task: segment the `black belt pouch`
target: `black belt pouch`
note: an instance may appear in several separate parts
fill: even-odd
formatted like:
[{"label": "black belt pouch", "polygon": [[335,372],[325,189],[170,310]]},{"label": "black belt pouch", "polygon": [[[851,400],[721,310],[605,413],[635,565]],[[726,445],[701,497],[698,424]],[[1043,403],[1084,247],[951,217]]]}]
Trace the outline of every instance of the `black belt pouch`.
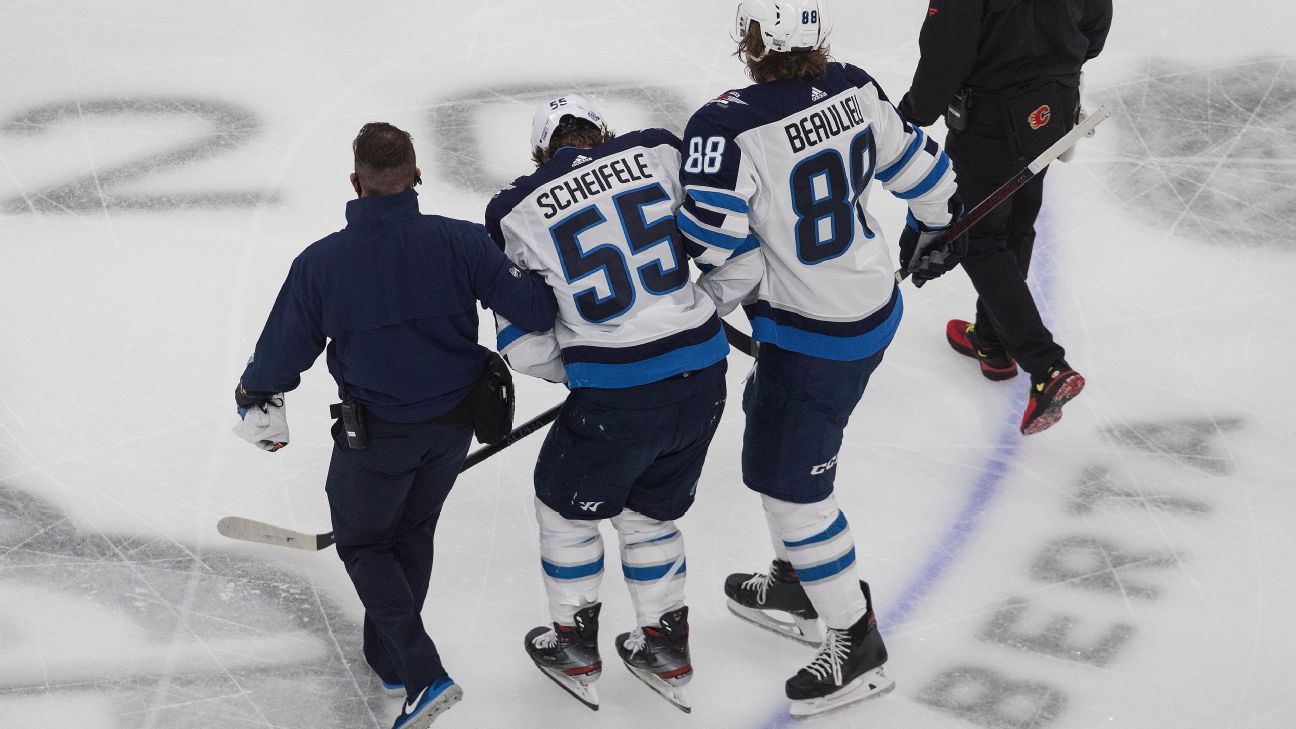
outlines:
[{"label": "black belt pouch", "polygon": [[482,375],[474,385],[470,395],[471,417],[474,433],[478,441],[487,445],[495,445],[511,432],[514,418],[515,406],[514,386],[510,370],[499,354],[493,352]]}]

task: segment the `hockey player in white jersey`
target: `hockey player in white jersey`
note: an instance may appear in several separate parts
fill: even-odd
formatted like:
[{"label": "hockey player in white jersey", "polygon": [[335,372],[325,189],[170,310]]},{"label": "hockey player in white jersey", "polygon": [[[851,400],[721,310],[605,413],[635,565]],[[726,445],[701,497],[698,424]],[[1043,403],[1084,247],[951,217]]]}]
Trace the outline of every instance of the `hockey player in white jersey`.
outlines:
[{"label": "hockey player in white jersey", "polygon": [[829,61],[827,41],[829,22],[823,0],[744,0],[738,7],[734,39],[755,85],[723,94],[698,110],[687,125],[682,172],[687,197],[677,217],[690,254],[706,272],[699,284],[716,300],[722,315],[743,303],[760,346],[757,366],[744,391],[745,428],[742,461],[744,482],[762,496],[775,554],[769,573],[729,575],[725,587],[732,611],[760,625],[821,647],[814,659],[785,683],[794,716],[812,715],[890,690],[895,683],[882,672],[887,653],[875,621],[868,584],[858,580],[851,528],[832,494],[843,430],[900,322],[902,302],[886,240],[865,206],[874,181],[908,203],[910,214],[900,242],[900,262],[919,285],[955,267],[966,248],[965,239],[934,245],[960,211],[951,164],[937,144],[903,121],[875,81],[858,67]]},{"label": "hockey player in white jersey", "polygon": [[682,535],[674,523],[691,505],[705,456],[724,408],[727,344],[712,300],[690,281],[688,260],[673,216],[681,203],[679,138],[665,130],[649,129],[614,137],[587,99],[572,94],[544,104],[535,115],[532,138],[535,172],[516,180],[493,199],[486,210],[486,228],[517,266],[542,273],[560,301],[557,325],[550,332],[528,332],[500,319],[498,347],[516,370],[568,385],[571,391],[541,450],[535,472],[536,514],[540,531],[541,563],[553,627],[537,627],[525,636],[525,647],[535,664],[548,676],[588,706],[597,710],[599,587],[605,561],[599,521],[609,519],[619,535],[622,567],[636,613],[636,628],[615,638],[616,651],[634,674],[682,710],[691,710],[684,686],[692,677],[684,593],[685,561]]}]

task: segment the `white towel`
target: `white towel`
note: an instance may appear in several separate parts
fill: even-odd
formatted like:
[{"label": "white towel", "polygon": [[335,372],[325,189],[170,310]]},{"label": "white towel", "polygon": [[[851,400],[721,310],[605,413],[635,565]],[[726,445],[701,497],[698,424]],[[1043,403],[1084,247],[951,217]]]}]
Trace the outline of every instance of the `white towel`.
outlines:
[{"label": "white towel", "polygon": [[250,408],[243,412],[241,422],[232,429],[236,435],[264,450],[274,452],[286,446],[289,441],[289,432],[286,417],[284,396],[281,392],[272,400],[262,405]]}]

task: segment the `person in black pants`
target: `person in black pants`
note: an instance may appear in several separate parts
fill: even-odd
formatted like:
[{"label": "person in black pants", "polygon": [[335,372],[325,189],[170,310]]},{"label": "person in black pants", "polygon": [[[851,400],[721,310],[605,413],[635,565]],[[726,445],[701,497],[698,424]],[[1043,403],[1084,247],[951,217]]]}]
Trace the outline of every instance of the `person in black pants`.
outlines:
[{"label": "person in black pants", "polygon": [[294,260],[235,394],[243,424],[235,431],[269,451],[288,444],[282,393],[293,389],[327,344],[327,364],[347,408],[360,411],[365,427],[345,415],[333,428],[335,444],[326,484],[338,552],[364,606],[364,656],[388,689],[408,696],[393,729],[424,729],[462,696],[462,690],[450,679],[420,617],[430,580],[434,533],[442,505],[464,461],[472,435],[470,393],[487,368],[491,352],[477,344],[479,302],[531,330],[544,331],[553,327],[558,305],[544,280],[513,267],[481,225],[420,213],[415,187],[420,177],[411,135],[387,123],[370,123],[362,128],[354,141],[355,170],[350,179],[358,198],[347,203],[347,227],[311,245]]},{"label": "person in black pants", "polygon": [[[945,146],[956,170],[960,197],[970,207],[984,199],[1074,126],[1079,108],[1079,84],[1082,65],[1102,51],[1112,18],[1112,0],[932,0],[919,38],[921,58],[910,89],[898,108],[910,123],[927,127],[944,113],[949,131]],[[1035,236],[1034,222],[1042,205],[1044,171],[970,230],[968,255],[962,263],[978,294],[975,321],[950,320],[946,337],[955,351],[978,360],[983,375],[992,381],[1013,378],[1019,365],[1031,375],[1030,397],[1020,425],[1022,434],[1038,433],[1060,420],[1062,406],[1081,392],[1085,379],[1067,364],[1064,351],[1044,324],[1026,282]]]}]

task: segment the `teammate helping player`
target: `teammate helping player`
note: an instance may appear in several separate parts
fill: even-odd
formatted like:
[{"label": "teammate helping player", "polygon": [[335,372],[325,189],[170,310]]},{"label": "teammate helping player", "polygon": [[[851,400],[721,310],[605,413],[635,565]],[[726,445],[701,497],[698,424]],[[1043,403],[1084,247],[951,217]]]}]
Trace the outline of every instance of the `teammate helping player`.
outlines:
[{"label": "teammate helping player", "polygon": [[534,479],[542,566],[552,627],[537,627],[526,635],[524,647],[539,669],[590,708],[598,709],[600,583],[605,559],[599,521],[609,519],[619,535],[622,567],[636,615],[636,629],[616,637],[617,652],[634,674],[683,711],[691,710],[684,686],[691,678],[688,613],[684,598],[685,557],[682,535],[674,522],[691,506],[704,459],[724,408],[727,344],[712,300],[690,281],[688,260],[673,216],[681,201],[679,138],[657,128],[614,137],[587,99],[572,94],[546,103],[535,114],[531,141],[537,170],[502,190],[487,207],[486,224],[491,235],[518,267],[542,273],[560,301],[558,321],[550,332],[529,332],[500,318],[498,347],[516,370],[568,385],[571,391],[540,452]]},{"label": "teammate helping player", "polygon": [[876,81],[860,68],[829,61],[829,22],[821,0],[746,0],[738,5],[735,31],[739,54],[756,85],[722,94],[695,113],[686,129],[682,178],[687,195],[677,218],[689,252],[706,272],[700,282],[724,315],[743,302],[760,346],[757,365],[742,397],[746,420],[742,457],[743,481],[762,496],[775,554],[769,574],[731,574],[724,585],[731,609],[741,617],[821,648],[813,660],[785,683],[794,716],[813,715],[890,690],[895,683],[881,671],[888,655],[876,625],[868,584],[857,579],[852,532],[832,493],[844,428],[900,322],[902,303],[884,236],[865,206],[873,179],[909,205],[909,217],[900,241],[900,262],[919,285],[954,268],[967,248],[965,238],[937,246],[941,233],[961,212],[949,159],[934,141],[903,121]]}]

